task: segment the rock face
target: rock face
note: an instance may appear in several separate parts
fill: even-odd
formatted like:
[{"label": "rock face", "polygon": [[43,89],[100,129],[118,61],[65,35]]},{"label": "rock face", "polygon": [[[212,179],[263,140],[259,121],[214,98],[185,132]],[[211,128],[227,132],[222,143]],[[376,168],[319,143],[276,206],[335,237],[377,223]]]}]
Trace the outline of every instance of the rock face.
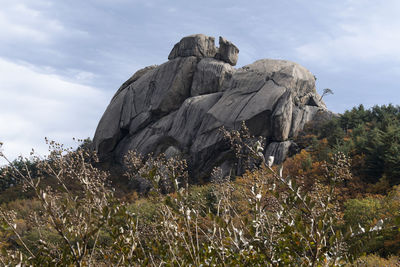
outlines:
[{"label": "rock face", "polygon": [[238,58],[239,50],[234,44],[222,37],[219,37],[219,45],[220,45],[217,55],[216,53],[216,58],[224,61],[234,66],[236,65]]},{"label": "rock face", "polygon": [[143,154],[152,153],[164,153],[168,156],[182,154],[187,158],[193,176],[199,178],[209,174],[213,167],[222,166],[226,169],[234,170],[232,155],[219,129],[223,126],[228,129],[239,129],[243,120],[253,135],[263,135],[268,141],[264,150],[266,158],[273,155],[276,163],[281,163],[295,145],[291,140],[308,122],[329,117],[330,113],[316,92],[314,76],[305,68],[293,62],[281,60],[263,59],[238,69],[232,68],[237,62],[239,49],[234,45],[220,36],[219,49],[214,46],[214,38],[203,35],[193,35],[184,38],[175,45],[168,57],[169,61],[159,66],[151,66],[138,71],[119,89],[111,101],[98,125],[94,138],[94,147],[98,153],[100,160],[122,163],[124,155],[131,149]]},{"label": "rock face", "polygon": [[178,43],[174,47],[170,53],[168,57],[169,61],[178,57],[182,57],[195,56],[200,58],[207,57],[214,57],[217,51],[215,45],[215,41],[214,37],[206,36],[202,34],[196,34],[198,35],[193,35],[185,37]]}]

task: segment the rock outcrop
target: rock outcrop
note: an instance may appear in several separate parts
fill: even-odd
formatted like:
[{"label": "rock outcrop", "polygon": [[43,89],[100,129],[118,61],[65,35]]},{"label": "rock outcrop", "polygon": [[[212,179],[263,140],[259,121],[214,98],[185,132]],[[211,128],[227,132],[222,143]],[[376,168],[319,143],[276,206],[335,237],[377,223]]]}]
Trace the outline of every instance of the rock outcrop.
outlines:
[{"label": "rock outcrop", "polygon": [[170,60],[174,59],[178,57],[182,57],[195,56],[200,58],[209,57],[214,57],[217,51],[215,45],[215,41],[214,37],[206,36],[202,34],[196,34],[198,35],[193,35],[182,38],[180,42],[175,45],[167,58]]},{"label": "rock outcrop", "polygon": [[239,50],[234,44],[222,37],[219,37],[219,44],[220,46],[216,55],[216,58],[226,62],[234,66],[236,65],[238,58]]},{"label": "rock outcrop", "polygon": [[266,137],[265,157],[274,156],[276,164],[282,162],[295,145],[291,140],[302,130],[305,124],[317,118],[329,117],[329,112],[317,93],[315,87],[315,78],[307,69],[293,62],[282,60],[263,59],[238,69],[232,68],[237,62],[239,50],[235,45],[220,36],[219,42],[220,48],[215,47],[214,38],[199,34],[185,37],[175,45],[168,57],[169,61],[159,66],[151,66],[138,71],[119,89],[111,101],[98,125],[94,138],[94,146],[101,160],[122,163],[124,155],[131,149],[143,154],[152,153],[164,153],[168,156],[182,154],[188,159],[193,177],[200,177],[209,173],[214,166],[222,166],[226,169],[232,168],[233,157],[219,129],[223,126],[228,129],[239,129],[243,120],[253,134]]}]

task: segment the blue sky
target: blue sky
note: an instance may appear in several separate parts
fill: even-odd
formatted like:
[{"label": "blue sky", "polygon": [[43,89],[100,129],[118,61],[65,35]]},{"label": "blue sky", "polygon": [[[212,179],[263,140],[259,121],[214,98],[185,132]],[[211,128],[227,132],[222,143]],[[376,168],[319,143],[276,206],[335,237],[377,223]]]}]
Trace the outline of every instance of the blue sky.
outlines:
[{"label": "blue sky", "polygon": [[263,58],[285,59],[297,62],[309,69],[317,78],[317,89],[330,88],[335,92],[324,99],[331,111],[340,112],[360,104],[370,107],[376,104],[400,104],[398,80],[400,75],[400,0],[341,0],[329,1],[305,0],[201,1],[143,0],[71,0],[67,1],[29,0],[0,0],[0,141],[4,142],[3,151],[12,159],[20,154],[27,155],[32,147],[42,154],[46,152],[45,137],[73,146],[72,137],[81,138],[92,137],[98,122],[116,89],[137,70],[145,66],[164,63],[173,45],[186,35],[201,33],[216,37],[223,36],[237,45],[240,50],[237,68]]}]

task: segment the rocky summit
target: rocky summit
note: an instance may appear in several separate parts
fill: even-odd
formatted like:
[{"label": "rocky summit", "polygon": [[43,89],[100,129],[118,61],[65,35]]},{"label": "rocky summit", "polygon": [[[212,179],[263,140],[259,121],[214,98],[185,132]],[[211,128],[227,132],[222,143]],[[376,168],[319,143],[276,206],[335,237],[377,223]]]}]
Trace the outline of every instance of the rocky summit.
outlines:
[{"label": "rocky summit", "polygon": [[198,34],[185,37],[174,46],[168,57],[168,61],[158,66],[149,66],[138,71],[119,88],[107,108],[98,125],[93,142],[101,161],[109,161],[122,164],[125,153],[132,149],[142,154],[155,154],[164,153],[168,156],[183,155],[187,160],[193,177],[202,177],[210,173],[213,167],[220,166],[225,171],[234,169],[233,165],[234,159],[220,129],[223,125],[227,129],[239,129],[244,121],[252,134],[266,137],[265,157],[275,156],[275,163],[281,163],[295,145],[292,139],[302,130],[306,123],[325,117],[330,114],[315,89],[315,78],[312,73],[299,64],[284,60],[262,59],[238,69],[234,68],[238,59],[239,49],[231,42],[220,36],[218,49],[214,37]]}]

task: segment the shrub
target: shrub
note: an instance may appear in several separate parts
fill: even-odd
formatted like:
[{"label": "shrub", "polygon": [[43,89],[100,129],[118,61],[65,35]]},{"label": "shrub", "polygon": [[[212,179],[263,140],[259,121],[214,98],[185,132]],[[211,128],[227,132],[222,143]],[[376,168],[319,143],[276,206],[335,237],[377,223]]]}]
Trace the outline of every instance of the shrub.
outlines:
[{"label": "shrub", "polygon": [[[130,266],[205,266],[333,266],[343,264],[355,258],[354,250],[349,249],[349,241],[358,237],[359,231],[342,231],[336,186],[344,181],[348,174],[347,158],[342,154],[337,154],[333,161],[337,164],[324,164],[325,183],[317,182],[307,191],[298,186],[295,180],[284,176],[282,168],[270,166],[260,152],[260,142],[252,138],[242,140],[241,135],[234,132],[229,137],[239,150],[244,162],[253,169],[234,181],[227,177],[217,177],[212,184],[202,187],[188,187],[185,162],[179,159],[150,158],[146,160],[132,152],[127,158],[129,178],[135,179],[139,176],[149,180],[153,187],[147,199],[140,199],[129,205],[118,200],[107,183],[108,174],[95,168],[92,163],[96,161],[96,156],[84,148],[72,151],[52,142],[50,155],[43,159],[37,158],[38,175],[35,179],[29,175],[29,169],[24,173],[10,165],[13,174],[23,180],[26,187],[33,190],[40,207],[32,210],[26,223],[32,231],[21,232],[18,224],[19,212],[0,208],[1,233],[4,238],[12,237],[12,241],[2,248],[0,260],[4,265],[74,265],[78,266],[97,265]],[[43,177],[51,176],[58,181],[58,186],[42,188]]]}]

